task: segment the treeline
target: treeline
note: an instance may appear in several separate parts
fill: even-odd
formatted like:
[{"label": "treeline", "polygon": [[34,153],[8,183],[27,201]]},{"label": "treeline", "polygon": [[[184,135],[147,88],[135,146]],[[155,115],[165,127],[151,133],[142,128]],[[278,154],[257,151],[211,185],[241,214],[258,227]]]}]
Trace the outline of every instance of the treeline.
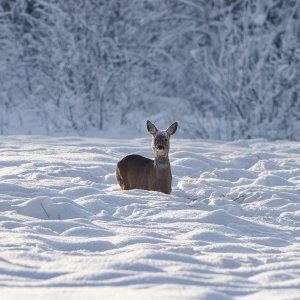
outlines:
[{"label": "treeline", "polygon": [[0,0],[0,133],[40,133],[55,134],[59,132],[85,134],[90,131],[106,130],[111,127],[124,126],[144,129],[144,122],[146,117],[165,125],[177,119],[181,125],[182,136],[223,139],[250,138],[256,137],[300,139],[300,3],[296,0],[70,0]]}]

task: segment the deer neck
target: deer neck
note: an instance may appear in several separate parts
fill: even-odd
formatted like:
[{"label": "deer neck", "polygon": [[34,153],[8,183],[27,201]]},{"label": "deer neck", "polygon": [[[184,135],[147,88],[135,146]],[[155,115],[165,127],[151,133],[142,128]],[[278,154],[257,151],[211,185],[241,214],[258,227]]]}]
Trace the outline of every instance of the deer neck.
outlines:
[{"label": "deer neck", "polygon": [[154,167],[156,174],[157,178],[163,178],[161,179],[167,178],[167,177],[170,173],[170,164],[168,156],[156,156],[154,159]]}]

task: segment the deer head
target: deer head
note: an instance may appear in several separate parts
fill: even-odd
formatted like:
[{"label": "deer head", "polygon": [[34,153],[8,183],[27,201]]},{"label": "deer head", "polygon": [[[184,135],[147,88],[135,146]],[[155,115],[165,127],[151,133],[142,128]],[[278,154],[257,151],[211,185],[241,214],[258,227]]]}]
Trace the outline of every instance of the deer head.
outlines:
[{"label": "deer head", "polygon": [[164,131],[159,131],[153,123],[151,123],[148,119],[147,124],[147,128],[149,132],[152,136],[152,147],[155,157],[168,157],[169,150],[170,146],[170,143],[169,143],[171,135],[172,135],[176,132],[178,124],[177,122],[173,123],[169,128]]}]

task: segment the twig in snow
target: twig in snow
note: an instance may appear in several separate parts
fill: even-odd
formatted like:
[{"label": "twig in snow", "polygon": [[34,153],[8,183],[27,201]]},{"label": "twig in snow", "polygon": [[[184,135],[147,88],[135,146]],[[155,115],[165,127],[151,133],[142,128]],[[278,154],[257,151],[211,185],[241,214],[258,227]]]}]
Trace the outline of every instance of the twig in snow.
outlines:
[{"label": "twig in snow", "polygon": [[41,206],[45,213],[48,218],[49,220],[50,218],[50,217],[45,208],[43,205],[42,201],[41,203]]}]

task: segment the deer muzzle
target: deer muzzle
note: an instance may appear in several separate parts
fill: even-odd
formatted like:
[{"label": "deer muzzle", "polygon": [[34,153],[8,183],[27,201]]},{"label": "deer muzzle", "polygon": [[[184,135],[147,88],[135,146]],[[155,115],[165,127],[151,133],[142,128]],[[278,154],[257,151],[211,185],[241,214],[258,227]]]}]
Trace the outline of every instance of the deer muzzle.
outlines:
[{"label": "deer muzzle", "polygon": [[165,149],[164,145],[159,144],[158,146],[157,144],[157,149],[160,150],[165,150]]}]

